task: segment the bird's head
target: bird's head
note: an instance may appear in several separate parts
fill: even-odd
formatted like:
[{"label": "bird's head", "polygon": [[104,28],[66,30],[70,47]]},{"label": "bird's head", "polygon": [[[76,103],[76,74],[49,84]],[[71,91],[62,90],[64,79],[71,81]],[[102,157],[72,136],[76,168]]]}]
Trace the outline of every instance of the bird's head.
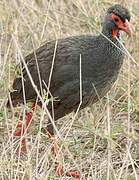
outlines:
[{"label": "bird's head", "polygon": [[106,30],[107,29],[111,34],[113,38],[115,38],[119,36],[119,32],[120,30],[126,32],[130,37],[131,35],[131,29],[130,25],[129,21],[130,23],[130,17],[131,19],[129,11],[124,7],[118,4],[117,4],[111,7],[107,10],[107,14],[105,18],[104,26],[104,30]]}]

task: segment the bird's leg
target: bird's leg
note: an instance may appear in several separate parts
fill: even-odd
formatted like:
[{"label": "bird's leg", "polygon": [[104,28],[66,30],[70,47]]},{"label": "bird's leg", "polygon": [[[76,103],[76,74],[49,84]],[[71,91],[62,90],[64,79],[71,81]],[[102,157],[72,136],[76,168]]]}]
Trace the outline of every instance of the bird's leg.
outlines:
[{"label": "bird's leg", "polygon": [[52,126],[50,119],[49,122],[47,126],[47,130],[46,130],[50,141],[53,143],[52,150],[51,148],[52,152],[56,158],[57,159],[56,172],[58,176],[62,176],[64,174],[63,165],[61,162],[61,157],[59,145],[57,144],[54,134],[53,124]]},{"label": "bird's leg", "polygon": [[[33,103],[32,108],[32,112],[27,112],[26,115],[25,119],[26,123],[25,121],[25,127],[24,124],[22,122],[18,122],[17,127],[16,125],[16,129],[14,133],[14,137],[21,137],[22,139],[23,134],[24,136],[27,131],[32,121],[33,112],[35,111],[36,107],[36,103]],[[25,152],[27,151],[26,144],[26,140],[24,137],[19,143],[19,148],[18,146],[17,153],[20,154],[21,152]]]},{"label": "bird's leg", "polygon": [[[47,129],[48,136],[51,141],[53,141],[52,153],[54,154],[57,159],[57,161],[56,172],[58,176],[63,176],[64,174],[64,169],[63,165],[61,161],[62,157],[62,154],[60,152],[60,148],[56,141],[55,137],[54,136],[53,128],[52,124],[49,124],[47,127],[48,131]],[[80,179],[80,173],[77,171],[70,171],[66,173],[67,176],[72,177],[79,179]]]}]

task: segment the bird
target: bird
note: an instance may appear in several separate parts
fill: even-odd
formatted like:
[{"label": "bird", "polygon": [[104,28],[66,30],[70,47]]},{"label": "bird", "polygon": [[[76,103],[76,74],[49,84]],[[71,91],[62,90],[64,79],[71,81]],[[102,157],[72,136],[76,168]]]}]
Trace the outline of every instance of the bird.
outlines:
[{"label": "bird", "polygon": [[[108,8],[102,22],[102,31],[97,35],[88,34],[68,37],[66,38],[49,41],[28,55],[24,59],[24,64],[22,61],[22,76],[15,78],[13,82],[13,91],[10,92],[7,104],[7,107],[16,106],[20,104],[24,104],[30,102],[33,104],[33,111],[36,107],[36,104],[41,107],[42,103],[39,98],[34,86],[35,85],[42,98],[46,92],[49,101],[46,106],[52,117],[53,117],[55,122],[59,119],[76,110],[80,104],[80,109],[83,109],[90,105],[95,103],[105,96],[106,94],[111,88],[117,79],[121,67],[124,59],[124,51],[120,41],[121,33],[119,32],[123,31],[131,37],[131,29],[130,22],[131,16],[129,10],[118,3]],[[54,136],[54,127],[49,119],[47,130],[50,136]],[[27,125],[31,124],[32,112],[27,113]],[[62,165],[59,164],[58,171],[60,176],[63,172]],[[69,175],[75,177],[79,173],[70,172]],[[22,136],[21,129],[14,134],[16,135]],[[18,123],[18,128],[22,127],[22,123]],[[30,80],[29,73],[34,83]],[[54,100],[49,100],[52,96]],[[80,103],[81,98],[82,100],[81,105]],[[23,143],[25,147],[25,142],[23,142]]]}]

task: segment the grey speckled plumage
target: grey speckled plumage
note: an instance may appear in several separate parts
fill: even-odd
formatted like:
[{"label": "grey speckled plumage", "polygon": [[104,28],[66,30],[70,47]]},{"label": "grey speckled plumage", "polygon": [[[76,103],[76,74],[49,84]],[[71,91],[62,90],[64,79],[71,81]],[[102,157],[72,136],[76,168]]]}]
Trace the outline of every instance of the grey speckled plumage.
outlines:
[{"label": "grey speckled plumage", "polygon": [[[110,89],[113,84],[116,80],[124,58],[123,53],[115,46],[121,47],[117,40],[113,38],[111,32],[112,28],[116,26],[108,16],[113,12],[124,20],[126,19],[130,20],[130,16],[128,10],[119,5],[116,5],[108,9],[104,23],[102,31],[104,35],[108,37],[115,45],[114,45],[109,41],[101,34],[97,36],[85,35],[70,37],[63,39],[59,39],[57,42],[56,52],[53,71],[51,82],[50,91],[53,97],[58,97],[59,101],[54,101],[55,116],[55,120],[56,120],[75,110],[78,106],[80,101],[80,56],[81,54],[82,76],[82,92],[83,100],[81,108],[85,108],[89,103],[94,103],[100,98],[104,96]],[[38,49],[34,52],[28,55],[25,59],[27,66],[36,85],[39,91],[40,87],[35,57],[36,56],[39,67],[42,83],[43,89],[47,89],[44,84],[48,85],[49,76],[53,58],[55,46],[56,41],[52,41],[45,44]],[[11,92],[11,99],[14,105],[18,103],[23,103],[22,84],[21,77],[14,80],[13,86],[14,92]],[[25,69],[23,69],[24,84],[25,88],[26,102],[36,100],[36,94],[31,84]],[[51,102],[48,107],[51,113]]]}]

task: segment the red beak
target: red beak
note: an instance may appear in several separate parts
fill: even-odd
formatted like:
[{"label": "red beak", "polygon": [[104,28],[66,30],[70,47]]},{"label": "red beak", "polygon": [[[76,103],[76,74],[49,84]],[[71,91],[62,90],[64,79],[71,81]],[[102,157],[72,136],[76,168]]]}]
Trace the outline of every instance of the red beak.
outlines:
[{"label": "red beak", "polygon": [[118,26],[119,29],[124,31],[125,32],[130,36],[131,36],[132,32],[130,24],[128,20],[126,20],[125,23],[119,23]]}]

